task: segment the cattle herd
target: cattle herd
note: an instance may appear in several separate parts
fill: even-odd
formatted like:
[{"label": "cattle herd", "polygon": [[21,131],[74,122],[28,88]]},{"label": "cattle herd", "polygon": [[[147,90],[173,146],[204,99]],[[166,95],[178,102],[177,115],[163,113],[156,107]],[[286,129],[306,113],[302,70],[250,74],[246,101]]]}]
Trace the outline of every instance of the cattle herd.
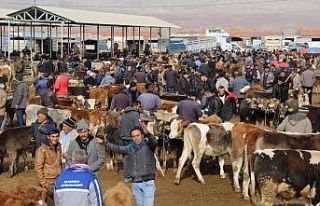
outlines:
[{"label": "cattle herd", "polygon": [[[238,113],[240,118],[243,122],[238,123],[224,122],[215,115],[202,119],[197,122],[187,122],[179,118],[175,111],[178,102],[162,99],[160,109],[154,113],[155,119],[147,125],[148,131],[158,137],[158,146],[155,153],[159,160],[157,167],[163,176],[168,166],[167,162],[171,157],[177,170],[173,184],[184,186],[181,180],[183,169],[190,161],[198,181],[202,184],[206,182],[200,171],[200,167],[203,157],[217,158],[220,169],[220,178],[227,178],[224,168],[226,155],[231,160],[232,170],[233,187],[236,192],[241,192],[243,199],[250,200],[255,205],[267,206],[274,205],[276,201],[281,201],[281,204],[288,204],[292,201],[300,200],[309,205],[315,205],[320,204],[320,133],[312,133],[308,134],[279,132],[274,129],[286,116],[287,108],[276,99],[269,97],[258,84],[245,89],[246,97],[241,103]],[[105,86],[88,88],[86,99],[80,96],[58,97],[58,103],[55,109],[49,108],[49,115],[58,126],[67,118],[72,117],[77,120],[85,119],[89,124],[91,134],[103,138],[109,134],[114,142],[118,141],[121,118],[121,112],[108,110],[112,97],[119,93],[121,84],[113,84]],[[0,132],[0,169],[3,170],[3,163],[6,158],[9,163],[9,177],[17,173],[19,158],[23,158],[25,171],[29,168],[27,154],[31,147],[30,141],[32,137],[31,124],[36,121],[38,109],[42,108],[39,97],[32,94],[29,98],[29,102],[26,111],[26,127],[8,128]],[[0,205],[44,205],[45,198],[42,189],[35,186],[21,184],[10,193],[0,191]],[[105,195],[118,195],[117,191],[128,193],[127,188],[120,183],[113,191],[108,191]],[[117,159],[116,155],[110,152],[110,158],[107,164],[109,169],[116,165]],[[12,124],[14,114],[9,105],[7,111],[7,125]],[[140,93],[146,93],[144,83],[138,83],[137,88]],[[23,197],[25,190],[32,191],[33,196]],[[133,205],[133,198],[129,197],[127,205]],[[117,205],[111,201],[106,205]],[[184,95],[175,95],[179,98]],[[319,127],[313,130],[318,131]]]}]

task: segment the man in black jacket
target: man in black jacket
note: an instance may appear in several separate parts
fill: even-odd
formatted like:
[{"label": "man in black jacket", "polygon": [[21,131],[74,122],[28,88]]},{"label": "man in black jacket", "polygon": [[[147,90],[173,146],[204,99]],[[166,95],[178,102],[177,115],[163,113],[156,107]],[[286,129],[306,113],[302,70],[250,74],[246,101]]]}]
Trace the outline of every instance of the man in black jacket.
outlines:
[{"label": "man in black jacket", "polygon": [[106,143],[106,146],[113,151],[121,153],[126,155],[126,164],[125,177],[130,177],[132,181],[132,190],[135,197],[136,202],[138,206],[150,206],[154,205],[154,194],[156,189],[155,185],[156,161],[154,155],[154,153],[157,143],[154,137],[146,132],[146,125],[142,124],[141,127],[136,127],[131,130],[131,136],[133,141],[126,146],[121,146],[113,144],[109,142]]}]

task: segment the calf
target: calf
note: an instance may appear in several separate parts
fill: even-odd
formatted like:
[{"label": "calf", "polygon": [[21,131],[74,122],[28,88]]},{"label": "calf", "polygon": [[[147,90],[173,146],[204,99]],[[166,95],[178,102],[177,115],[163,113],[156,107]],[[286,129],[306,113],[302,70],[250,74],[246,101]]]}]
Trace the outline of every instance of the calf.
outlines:
[{"label": "calf", "polygon": [[200,183],[204,184],[205,182],[199,168],[201,160],[204,154],[210,156],[218,156],[220,169],[220,177],[225,179],[225,175],[223,167],[224,165],[224,160],[223,155],[227,154],[231,155],[231,129],[233,125],[232,123],[225,123],[218,125],[208,125],[196,123],[190,123],[184,130],[184,143],[182,155],[179,161],[178,171],[176,175],[175,184],[180,184],[180,177],[182,169],[188,157],[190,157],[193,151],[194,157],[192,163],[194,169]]},{"label": "calf", "polygon": [[135,203],[132,192],[125,183],[121,182],[120,181],[117,185],[109,189],[105,192],[103,200],[104,200],[104,205],[113,206],[134,206],[135,204]]},{"label": "calf", "polygon": [[[3,167],[3,163],[4,155],[8,154],[7,155],[7,156],[11,164],[10,163],[9,170],[9,174],[11,178],[16,172],[17,170],[17,164],[19,161],[19,157],[21,154],[25,154],[25,153],[31,146],[30,140],[32,136],[32,131],[31,126],[27,126],[25,127],[12,128],[4,130],[0,134],[0,154],[2,154],[1,161],[1,168]],[[24,161],[26,167],[26,156],[24,156]]]},{"label": "calf", "polygon": [[311,150],[282,150],[266,149],[264,150],[258,150],[254,152],[252,162],[253,173],[252,178],[252,182],[256,182],[258,194],[255,193],[255,187],[252,191],[252,195],[253,203],[266,206],[273,205],[276,197],[283,201],[283,203],[287,205],[291,199],[300,198],[306,201],[308,205],[314,204],[318,204],[320,200],[320,178],[319,174],[320,164],[320,152]]}]

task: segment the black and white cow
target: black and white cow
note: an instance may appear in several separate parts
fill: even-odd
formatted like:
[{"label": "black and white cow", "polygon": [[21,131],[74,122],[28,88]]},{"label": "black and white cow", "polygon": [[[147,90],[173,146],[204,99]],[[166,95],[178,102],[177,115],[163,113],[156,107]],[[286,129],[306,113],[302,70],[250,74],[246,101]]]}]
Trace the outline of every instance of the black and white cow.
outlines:
[{"label": "black and white cow", "polygon": [[274,205],[276,198],[280,199],[284,204],[288,204],[292,199],[302,199],[307,205],[318,204],[320,200],[320,151],[310,150],[288,150],[267,149],[263,150],[258,150],[254,152],[252,162],[253,171],[252,180],[252,199],[254,204],[268,206]]},{"label": "black and white cow", "polygon": [[[203,155],[218,157],[220,169],[220,177],[225,179],[225,175],[223,167],[224,165],[224,160],[223,155],[227,154],[231,155],[231,132],[233,125],[232,123],[213,124],[209,125],[197,123],[190,123],[183,131],[183,139],[184,143],[182,155],[181,155],[175,180],[175,185],[180,183],[181,172],[184,165],[186,161],[192,155],[192,151],[194,156],[192,161],[192,165],[199,181],[203,184],[205,183],[204,179],[200,171],[200,165]],[[169,135],[170,138],[174,138],[179,137],[173,135],[179,135],[179,132],[172,130],[173,129],[179,129],[176,127],[171,127],[171,131]]]}]

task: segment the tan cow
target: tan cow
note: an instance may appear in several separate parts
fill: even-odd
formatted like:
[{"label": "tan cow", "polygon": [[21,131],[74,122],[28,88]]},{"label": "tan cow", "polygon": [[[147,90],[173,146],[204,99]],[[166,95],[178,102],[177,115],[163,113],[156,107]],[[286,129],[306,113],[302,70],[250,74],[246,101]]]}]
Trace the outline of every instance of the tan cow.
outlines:
[{"label": "tan cow", "polygon": [[104,195],[104,205],[111,206],[134,206],[135,204],[135,203],[132,192],[125,183],[121,182],[120,181],[117,185],[107,190]]}]

